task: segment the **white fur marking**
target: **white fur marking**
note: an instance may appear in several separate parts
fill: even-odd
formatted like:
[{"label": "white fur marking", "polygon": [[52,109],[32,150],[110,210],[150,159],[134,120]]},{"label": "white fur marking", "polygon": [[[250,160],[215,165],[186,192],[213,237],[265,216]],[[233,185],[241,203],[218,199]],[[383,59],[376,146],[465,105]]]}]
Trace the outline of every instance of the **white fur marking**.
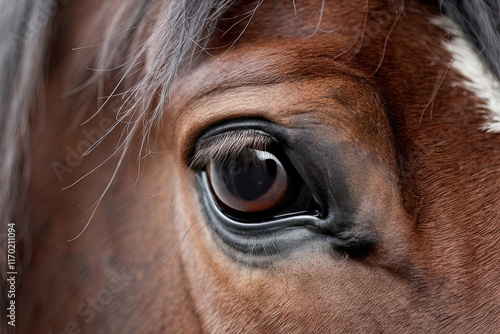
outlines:
[{"label": "white fur marking", "polygon": [[453,58],[451,67],[463,75],[463,76],[469,80],[459,83],[464,87],[475,94],[479,98],[485,102],[481,107],[488,111],[486,115],[487,120],[482,128],[483,131],[500,133],[500,82],[488,69],[478,55],[474,48],[457,25],[447,17],[443,16],[430,20],[433,24],[441,27],[450,33],[450,41],[445,44],[446,49],[452,54]]}]

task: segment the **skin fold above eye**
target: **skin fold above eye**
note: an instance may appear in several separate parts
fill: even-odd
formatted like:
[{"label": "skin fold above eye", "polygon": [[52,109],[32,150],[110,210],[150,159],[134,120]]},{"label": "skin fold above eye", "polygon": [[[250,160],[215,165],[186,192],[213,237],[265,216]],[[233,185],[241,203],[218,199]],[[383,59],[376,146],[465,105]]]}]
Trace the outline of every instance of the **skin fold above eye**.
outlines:
[{"label": "skin fold above eye", "polygon": [[190,162],[190,167],[195,170],[201,170],[211,161],[215,161],[222,164],[240,154],[244,150],[249,148],[257,150],[266,151],[276,140],[262,131],[254,129],[241,129],[220,133],[206,138],[202,138],[198,140],[194,154]]}]

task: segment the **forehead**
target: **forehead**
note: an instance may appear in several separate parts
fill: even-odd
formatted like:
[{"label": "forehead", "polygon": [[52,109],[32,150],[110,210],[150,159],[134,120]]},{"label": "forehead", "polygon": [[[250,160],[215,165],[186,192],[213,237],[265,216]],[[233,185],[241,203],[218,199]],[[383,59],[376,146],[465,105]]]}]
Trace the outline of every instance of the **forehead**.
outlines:
[{"label": "forehead", "polygon": [[228,40],[234,40],[234,36],[238,36],[244,27],[245,32],[253,36],[259,34],[255,39],[310,37],[317,34],[339,31],[338,38],[351,32],[355,35],[360,35],[362,30],[366,28],[372,21],[376,21],[378,26],[394,22],[395,15],[402,12],[403,6],[408,6],[402,1],[372,1],[358,0],[350,1],[346,0],[334,1],[315,0],[311,1],[297,1],[279,0],[268,2],[250,2],[236,3],[224,16],[219,25],[223,35],[228,37]]},{"label": "forehead", "polygon": [[[429,22],[430,10],[422,5],[418,8],[412,2],[377,1],[342,1],[330,2],[314,1],[303,3],[288,1],[272,1],[259,4],[245,4],[231,8],[221,21],[206,50],[193,65],[190,72],[178,81],[173,100],[174,114],[179,118],[176,123],[183,133],[179,138],[194,138],[208,125],[236,117],[251,117],[264,118],[287,127],[333,127],[342,131],[349,139],[375,145],[390,138],[387,121],[383,108],[386,100],[395,100],[392,96],[402,95],[401,87],[407,87],[413,81],[417,83],[420,92],[412,92],[412,99],[419,100],[411,106],[423,109],[432,93],[433,83],[423,82],[417,68],[426,68],[437,73],[446,64],[439,41],[443,39],[443,33]],[[439,65],[429,69],[431,62]]]}]

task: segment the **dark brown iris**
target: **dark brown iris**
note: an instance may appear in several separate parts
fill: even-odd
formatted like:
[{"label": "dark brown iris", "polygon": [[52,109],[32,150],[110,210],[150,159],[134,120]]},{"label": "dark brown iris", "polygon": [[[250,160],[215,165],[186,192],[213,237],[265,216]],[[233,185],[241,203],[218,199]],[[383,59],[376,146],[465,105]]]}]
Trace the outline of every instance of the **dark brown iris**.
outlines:
[{"label": "dark brown iris", "polygon": [[209,176],[211,186],[217,200],[224,206],[235,211],[257,213],[267,211],[280,206],[287,198],[289,191],[289,178],[287,173],[278,158],[269,152],[251,149],[247,149],[234,158],[230,159],[223,164],[219,164],[215,162],[210,162],[207,169]]}]

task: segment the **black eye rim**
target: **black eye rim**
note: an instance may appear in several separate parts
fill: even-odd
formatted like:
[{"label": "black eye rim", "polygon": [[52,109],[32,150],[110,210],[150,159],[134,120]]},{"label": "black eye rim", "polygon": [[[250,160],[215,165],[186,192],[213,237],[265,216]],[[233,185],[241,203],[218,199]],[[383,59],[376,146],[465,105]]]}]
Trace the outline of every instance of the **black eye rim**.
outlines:
[{"label": "black eye rim", "polygon": [[[224,214],[236,221],[247,224],[259,224],[255,221],[272,221],[301,214],[308,215],[319,216],[319,207],[312,193],[305,184],[300,175],[284,153],[272,148],[269,152],[279,159],[288,174],[287,177],[290,181],[300,179],[300,184],[291,181],[288,185],[289,188],[286,201],[270,209],[260,212],[240,212],[227,207],[215,197],[214,202]],[[211,183],[207,180],[207,187],[213,192],[213,196],[217,197]],[[300,203],[301,200],[307,203]],[[208,176],[207,172],[203,173]]]},{"label": "black eye rim", "polygon": [[229,215],[223,213],[213,197],[209,192],[209,183],[206,172],[201,172],[198,176],[198,183],[201,188],[203,195],[203,201],[206,207],[207,207],[218,212],[218,221],[227,229],[235,233],[262,232],[271,232],[279,229],[283,229],[291,227],[303,226],[304,218],[313,219],[319,219],[318,216],[308,215],[303,215],[291,213],[287,215],[282,215],[277,219],[269,220],[258,223],[255,222],[251,223],[244,223],[246,222],[236,220]]},{"label": "black eye rim", "polygon": [[[295,221],[294,216],[301,217],[299,220],[303,220],[304,217],[321,217],[326,216],[325,206],[318,199],[319,197],[304,180],[304,178],[291,160],[289,156],[292,152],[289,145],[290,141],[284,128],[276,124],[266,120],[258,119],[239,119],[221,123],[211,127],[199,136],[196,142],[194,150],[190,156],[192,157],[195,151],[200,149],[199,145],[209,138],[222,134],[245,130],[251,130],[258,131],[272,138],[272,145],[268,151],[277,157],[286,169],[291,179],[300,179],[300,185],[293,185],[292,202],[283,204],[282,206],[268,212],[251,214],[247,213],[241,213],[245,218],[239,215],[232,210],[228,210],[222,206],[212,197],[215,196],[212,189],[205,170],[201,166],[197,166],[198,174],[202,175],[201,180],[202,187],[201,191],[208,194],[210,205],[221,211],[222,216],[227,216],[227,220],[223,219],[226,227],[237,232],[240,231],[271,230],[275,228],[295,226],[295,222],[288,224],[288,221]],[[300,205],[298,196],[301,196],[308,201],[308,207],[299,209]]]},{"label": "black eye rim", "polygon": [[245,256],[251,256],[251,266],[262,267],[270,265],[269,258],[278,254],[284,256],[300,247],[320,238],[328,242],[331,238],[318,232],[316,226],[320,225],[321,218],[310,216],[296,216],[274,221],[255,224],[244,224],[233,220],[222,213],[217,207],[210,193],[208,192],[206,174],[202,172],[195,175],[195,184],[197,188],[200,202],[208,227],[212,232],[218,245],[225,254],[237,262],[245,263],[249,259]]}]

